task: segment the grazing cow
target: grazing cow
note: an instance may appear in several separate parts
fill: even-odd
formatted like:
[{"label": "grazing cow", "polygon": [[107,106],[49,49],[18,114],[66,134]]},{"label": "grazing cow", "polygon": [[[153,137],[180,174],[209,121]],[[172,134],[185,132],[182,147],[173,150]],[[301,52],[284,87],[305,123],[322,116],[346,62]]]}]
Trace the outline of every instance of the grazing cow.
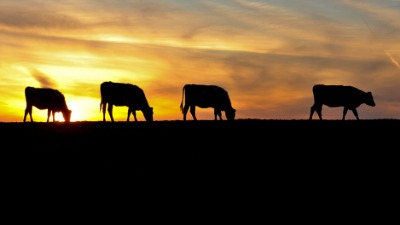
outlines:
[{"label": "grazing cow", "polygon": [[316,111],[318,115],[320,120],[322,120],[322,106],[325,105],[331,107],[344,107],[343,112],[342,120],[345,120],[345,117],[348,110],[351,110],[355,116],[358,121],[359,119],[358,114],[356,108],[360,106],[361,104],[365,104],[373,107],[376,105],[373,97],[371,92],[365,92],[351,86],[335,85],[328,85],[318,84],[313,86],[314,103],[311,109],[309,120],[311,120],[314,112]]},{"label": "grazing cow", "polygon": [[211,107],[214,108],[214,112],[215,120],[219,119],[222,120],[221,111],[225,111],[225,115],[228,120],[234,120],[235,116],[236,110],[232,107],[230,99],[227,91],[220,87],[215,85],[188,84],[183,86],[182,95],[182,100],[180,106],[180,108],[183,114],[183,120],[186,121],[186,116],[190,107],[190,112],[194,120],[197,120],[195,113],[195,107],[197,106],[201,108],[207,108]]},{"label": "grazing cow", "polygon": [[41,110],[48,109],[47,122],[48,122],[51,115],[53,116],[53,122],[55,122],[55,112],[61,112],[65,121],[66,122],[70,122],[71,113],[72,111],[68,109],[65,99],[64,95],[59,91],[55,89],[47,88],[36,88],[27,86],[25,89],[26,107],[23,122],[26,122],[26,118],[27,114],[29,114],[31,122],[34,122],[32,118],[32,107],[34,106]]},{"label": "grazing cow", "polygon": [[143,90],[137,86],[132,84],[124,83],[116,83],[110,81],[106,82],[103,82],[100,87],[101,96],[100,111],[102,110],[103,116],[103,121],[106,121],[105,115],[106,111],[106,106],[108,103],[108,112],[112,122],[114,122],[113,113],[113,106],[128,106],[127,122],[129,122],[130,114],[132,113],[135,121],[137,121],[136,112],[138,110],[142,111],[146,121],[150,122],[153,121],[153,107],[150,107],[147,100]]}]

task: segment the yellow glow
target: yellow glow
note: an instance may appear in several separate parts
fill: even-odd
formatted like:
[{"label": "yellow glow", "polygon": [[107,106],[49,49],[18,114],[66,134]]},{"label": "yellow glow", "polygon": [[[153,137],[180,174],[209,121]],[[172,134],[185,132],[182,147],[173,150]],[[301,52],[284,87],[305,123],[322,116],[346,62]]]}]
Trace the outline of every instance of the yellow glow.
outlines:
[{"label": "yellow glow", "polygon": [[169,99],[161,98],[151,98],[150,100],[149,98],[149,103],[153,108],[154,116],[154,120],[169,120],[180,119],[182,118],[180,112],[179,104],[180,104],[179,100],[175,102],[173,98]]},{"label": "yellow glow", "polygon": [[87,97],[82,97],[70,96],[66,95],[66,99],[68,107],[72,112],[71,115],[71,121],[96,121],[100,120],[100,110],[99,112],[100,99],[91,98]]},{"label": "yellow glow", "polygon": [[54,58],[58,58],[65,61],[66,63],[71,64],[77,66],[85,66],[93,64],[100,60],[100,57],[95,55],[86,53],[68,52],[60,52],[56,53],[52,53],[52,54]]},{"label": "yellow glow", "polygon": [[151,42],[147,39],[141,39],[129,37],[122,36],[108,35],[96,35],[91,37],[90,36],[90,40],[96,40],[109,42],[120,43],[143,44],[148,44],[164,46],[177,47],[185,48],[202,49],[207,49],[229,51],[241,51],[248,52],[265,53],[269,50],[274,49],[283,44],[283,42],[279,40],[274,39],[269,41],[267,45],[260,46],[252,42],[244,42],[246,43],[214,39],[216,40],[205,40],[194,42],[185,42],[181,40],[171,39],[152,39]]},{"label": "yellow glow", "polygon": [[122,43],[143,43],[143,41],[142,40],[129,37],[120,36],[104,34],[97,34],[99,35],[95,35],[94,38],[96,40],[111,42]]}]

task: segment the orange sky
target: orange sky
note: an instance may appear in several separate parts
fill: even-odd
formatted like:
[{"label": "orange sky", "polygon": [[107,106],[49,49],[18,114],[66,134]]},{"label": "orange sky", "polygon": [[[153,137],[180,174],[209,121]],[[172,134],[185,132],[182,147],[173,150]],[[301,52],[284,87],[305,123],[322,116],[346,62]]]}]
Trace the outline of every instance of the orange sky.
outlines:
[{"label": "orange sky", "polygon": [[[310,108],[313,103],[312,86],[317,83],[351,85],[365,91],[372,91],[377,107],[362,105],[358,108],[360,119],[400,118],[400,0],[375,1],[327,0],[316,1],[306,0],[283,1],[279,0],[259,1],[238,0],[230,1],[173,1],[119,1],[73,0],[67,1],[1,0],[0,8],[0,122],[22,122],[25,108],[24,90],[26,86],[57,88],[63,93],[72,112],[71,121],[98,121],[103,119],[99,109],[100,99],[99,86],[104,81],[111,81],[136,84],[143,89],[150,104],[154,109],[154,120],[182,120],[182,115],[179,108],[183,85],[187,83],[212,84],[219,85],[228,91],[238,119],[254,118],[259,119],[308,119]],[[341,119],[342,108],[323,108],[323,114],[325,119]],[[125,121],[127,112],[127,107],[114,107],[115,120]],[[213,109],[197,109],[198,119],[214,119]],[[33,108],[33,116],[36,121],[46,121],[47,111]],[[143,115],[138,111],[138,120],[144,120]],[[354,119],[351,111],[346,118]],[[61,114],[55,118],[62,120]]]}]

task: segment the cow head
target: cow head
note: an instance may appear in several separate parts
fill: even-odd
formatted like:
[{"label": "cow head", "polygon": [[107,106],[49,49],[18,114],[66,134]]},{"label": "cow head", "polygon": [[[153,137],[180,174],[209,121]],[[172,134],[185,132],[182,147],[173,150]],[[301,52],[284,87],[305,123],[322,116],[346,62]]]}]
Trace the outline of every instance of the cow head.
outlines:
[{"label": "cow head", "polygon": [[71,115],[72,111],[68,109],[67,109],[63,111],[62,112],[63,117],[65,121],[66,122],[70,122]]},{"label": "cow head", "polygon": [[153,107],[148,107],[150,108],[146,108],[142,110],[142,112],[146,120],[146,121],[151,122],[153,121]]},{"label": "cow head", "polygon": [[365,100],[365,104],[366,104],[370,106],[374,106],[377,104],[375,104],[373,96],[371,92],[367,92]]},{"label": "cow head", "polygon": [[228,121],[229,120],[234,120],[235,118],[236,110],[233,108],[225,110],[225,115]]}]

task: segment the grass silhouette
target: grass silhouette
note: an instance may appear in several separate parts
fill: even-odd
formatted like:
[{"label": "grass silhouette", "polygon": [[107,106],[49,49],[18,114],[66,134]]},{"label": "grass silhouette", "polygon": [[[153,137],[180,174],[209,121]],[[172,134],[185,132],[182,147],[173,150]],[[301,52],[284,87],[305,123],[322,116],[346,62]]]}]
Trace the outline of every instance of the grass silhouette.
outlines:
[{"label": "grass silhouette", "polygon": [[244,119],[232,121],[195,121],[113,122],[88,121],[64,123],[65,122],[0,123],[3,142],[2,155],[3,181],[14,189],[30,188],[34,184],[50,184],[53,188],[58,186],[79,192],[84,187],[91,192],[96,191],[122,197],[134,193],[157,195],[192,196],[195,192],[199,199],[215,192],[224,193],[225,197],[235,195],[234,199],[248,197],[256,199],[267,194],[273,196],[269,200],[281,205],[282,198],[305,198],[300,201],[329,196],[330,200],[337,201],[349,196],[349,192],[356,193],[360,201],[367,194],[378,191],[384,195],[383,189],[392,186],[398,171],[397,153],[398,135],[394,132],[400,125],[398,120],[385,119],[379,120],[311,120],[270,120]]}]

